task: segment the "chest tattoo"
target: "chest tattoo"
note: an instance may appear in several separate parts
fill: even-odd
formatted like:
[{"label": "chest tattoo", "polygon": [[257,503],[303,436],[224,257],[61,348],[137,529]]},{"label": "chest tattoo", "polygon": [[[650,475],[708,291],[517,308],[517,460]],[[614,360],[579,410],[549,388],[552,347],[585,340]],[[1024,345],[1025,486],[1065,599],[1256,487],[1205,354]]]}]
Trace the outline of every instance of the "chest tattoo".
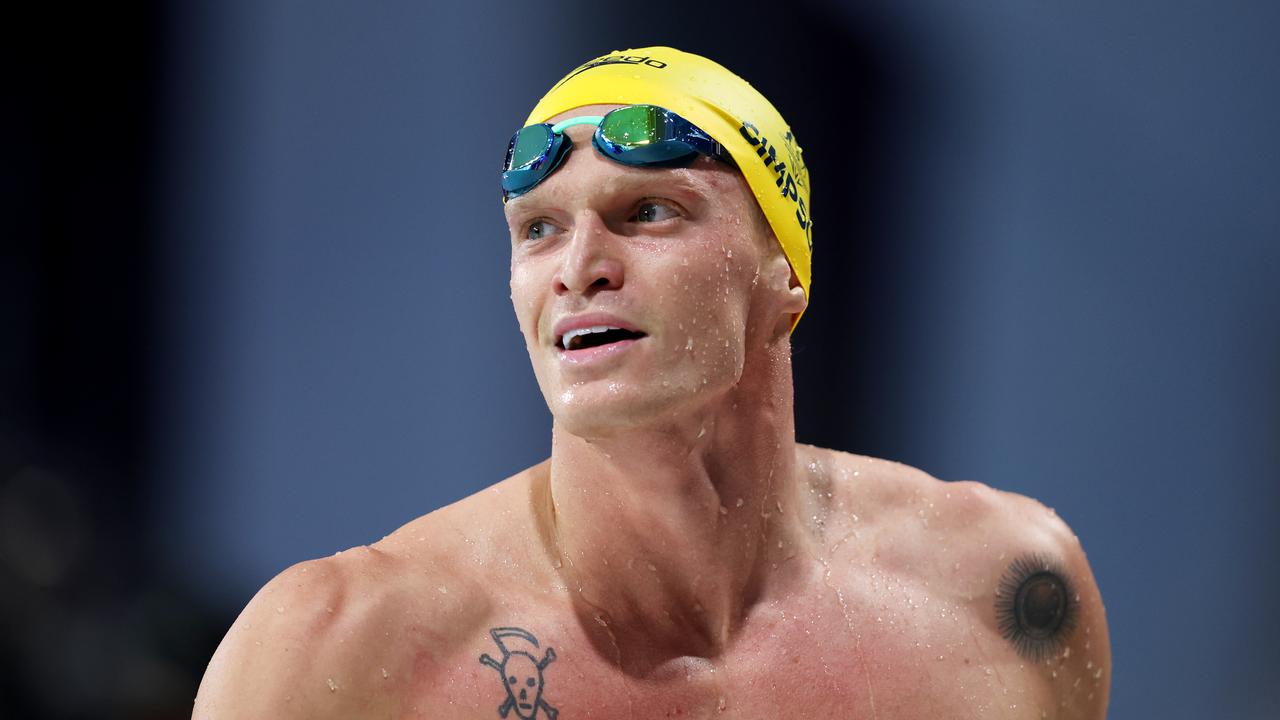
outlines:
[{"label": "chest tattoo", "polygon": [[540,717],[555,720],[559,712],[542,697],[545,685],[544,669],[558,658],[553,648],[547,646],[545,653],[541,652],[539,642],[533,634],[519,627],[499,627],[490,629],[490,634],[501,653],[501,659],[496,659],[486,653],[480,656],[479,661],[497,671],[505,689],[506,698],[498,708],[499,717],[506,718],[514,710],[519,720],[536,720]]}]

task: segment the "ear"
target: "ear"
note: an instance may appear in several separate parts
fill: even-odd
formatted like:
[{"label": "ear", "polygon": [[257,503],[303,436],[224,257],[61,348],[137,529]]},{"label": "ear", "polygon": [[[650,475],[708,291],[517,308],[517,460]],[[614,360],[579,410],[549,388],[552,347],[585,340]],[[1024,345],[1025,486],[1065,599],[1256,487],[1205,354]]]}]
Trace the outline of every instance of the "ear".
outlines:
[{"label": "ear", "polygon": [[[785,289],[778,284],[775,296],[779,298],[778,309],[779,313],[774,330],[774,338],[789,335],[795,323],[796,317],[807,309],[807,296],[796,275],[784,255],[780,251],[773,260],[781,263],[781,268],[777,268],[779,275],[783,272],[787,273],[788,279]],[[771,267],[771,271],[776,268]]]},{"label": "ear", "polygon": [[[790,272],[789,289],[789,301],[796,306],[792,313],[800,313],[807,309],[807,296],[793,268]],[[790,268],[789,262],[787,267]]]}]

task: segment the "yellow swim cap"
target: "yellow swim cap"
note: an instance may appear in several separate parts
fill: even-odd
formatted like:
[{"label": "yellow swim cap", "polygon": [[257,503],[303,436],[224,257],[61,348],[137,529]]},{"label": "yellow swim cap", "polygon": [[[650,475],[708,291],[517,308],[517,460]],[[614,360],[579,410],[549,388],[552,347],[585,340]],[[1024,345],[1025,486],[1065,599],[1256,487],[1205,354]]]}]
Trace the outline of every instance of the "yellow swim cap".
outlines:
[{"label": "yellow swim cap", "polygon": [[786,122],[768,100],[747,82],[710,59],[666,47],[651,47],[612,52],[579,66],[557,83],[538,103],[524,124],[537,124],[566,111],[591,104],[653,104],[669,109],[708,133],[731,154],[745,178],[808,298],[811,278],[812,230],[809,177],[798,143]]}]

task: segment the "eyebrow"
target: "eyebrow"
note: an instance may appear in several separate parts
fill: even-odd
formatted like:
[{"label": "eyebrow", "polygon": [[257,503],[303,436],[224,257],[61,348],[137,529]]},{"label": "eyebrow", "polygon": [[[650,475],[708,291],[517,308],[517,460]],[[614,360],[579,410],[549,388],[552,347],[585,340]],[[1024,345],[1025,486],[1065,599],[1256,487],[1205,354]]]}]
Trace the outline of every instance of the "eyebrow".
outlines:
[{"label": "eyebrow", "polygon": [[616,176],[604,184],[601,191],[611,193],[626,192],[649,187],[661,187],[661,189],[706,197],[710,195],[713,189],[710,183],[694,178],[688,168],[671,168],[659,175],[654,173],[654,169],[642,169],[637,173],[628,173]]}]

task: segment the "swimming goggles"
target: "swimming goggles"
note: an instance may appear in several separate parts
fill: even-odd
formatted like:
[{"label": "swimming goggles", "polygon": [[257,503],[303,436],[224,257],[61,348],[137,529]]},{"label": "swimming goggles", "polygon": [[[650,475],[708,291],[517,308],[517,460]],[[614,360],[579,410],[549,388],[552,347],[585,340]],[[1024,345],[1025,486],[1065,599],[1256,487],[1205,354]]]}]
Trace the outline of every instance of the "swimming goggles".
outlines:
[{"label": "swimming goggles", "polygon": [[729,153],[707,133],[673,112],[654,105],[632,105],[617,108],[602,116],[580,116],[552,124],[544,123],[527,126],[517,131],[510,140],[503,167],[502,184],[504,202],[529,191],[558,168],[572,149],[573,143],[563,130],[576,125],[595,125],[592,143],[602,155],[623,164],[644,167],[676,167],[686,165],[700,154],[716,158],[737,167]]}]

